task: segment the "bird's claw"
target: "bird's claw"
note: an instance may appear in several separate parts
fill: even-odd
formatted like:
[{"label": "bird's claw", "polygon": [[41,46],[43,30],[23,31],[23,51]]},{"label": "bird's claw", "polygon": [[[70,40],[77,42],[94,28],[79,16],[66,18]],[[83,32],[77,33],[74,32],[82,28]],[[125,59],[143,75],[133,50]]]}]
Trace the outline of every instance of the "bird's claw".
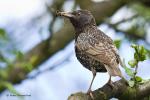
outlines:
[{"label": "bird's claw", "polygon": [[88,90],[87,94],[93,99],[91,100],[94,100],[94,98],[93,94],[91,90]]},{"label": "bird's claw", "polygon": [[110,86],[112,90],[114,87],[114,83],[113,85],[112,81],[111,81],[107,83],[109,87]]}]

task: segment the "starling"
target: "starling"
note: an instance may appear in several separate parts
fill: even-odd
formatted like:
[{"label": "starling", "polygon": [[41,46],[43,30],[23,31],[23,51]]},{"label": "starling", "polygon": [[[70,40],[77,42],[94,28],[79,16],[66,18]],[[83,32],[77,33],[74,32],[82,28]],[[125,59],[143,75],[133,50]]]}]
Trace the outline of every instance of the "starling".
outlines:
[{"label": "starling", "polygon": [[74,27],[76,33],[75,34],[75,50],[76,56],[79,61],[83,66],[93,72],[93,76],[88,92],[91,92],[91,87],[97,72],[108,72],[110,76],[108,83],[112,82],[111,81],[111,76],[116,76],[123,77],[119,68],[120,58],[116,48],[113,43],[113,41],[112,39],[97,28],[95,20],[93,16],[90,11],[86,10],[76,10],[78,11],[70,12],[57,12],[57,15],[62,16],[69,18],[70,21]]}]

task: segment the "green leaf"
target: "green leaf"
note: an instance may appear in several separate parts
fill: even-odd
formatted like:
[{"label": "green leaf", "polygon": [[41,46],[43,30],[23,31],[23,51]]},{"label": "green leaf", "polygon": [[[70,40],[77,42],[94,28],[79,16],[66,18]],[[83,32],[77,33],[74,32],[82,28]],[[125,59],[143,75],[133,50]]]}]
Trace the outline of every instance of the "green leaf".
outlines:
[{"label": "green leaf", "polygon": [[25,63],[24,64],[25,69],[26,67],[26,71],[30,72],[31,70],[32,72],[33,66],[31,63],[27,62]]},{"label": "green leaf", "polygon": [[134,72],[129,68],[127,67],[123,67],[125,68],[125,72],[130,76],[133,77],[134,76]]},{"label": "green leaf", "polygon": [[9,82],[5,81],[1,81],[1,84],[7,88],[8,90],[14,94],[19,95],[19,92],[16,91],[13,85]]},{"label": "green leaf", "polygon": [[137,62],[135,59],[133,60],[131,60],[127,63],[133,68],[136,66]]},{"label": "green leaf", "polygon": [[122,63],[124,70],[125,68],[125,71],[127,74],[128,75],[131,77],[132,77],[134,76],[134,72],[129,68],[127,67],[125,63],[125,59],[124,58]]},{"label": "green leaf", "polygon": [[135,58],[138,62],[140,58],[138,53],[135,52],[134,55],[134,60]]},{"label": "green leaf", "polygon": [[134,59],[137,61],[139,61],[139,49],[138,51],[139,46],[135,44],[132,44],[131,46],[135,51],[134,55]]},{"label": "green leaf", "polygon": [[142,61],[146,60],[147,56],[147,50],[143,47],[145,46],[141,46],[133,44],[132,43],[131,47],[134,48],[135,51],[134,56],[134,60],[135,58],[138,63],[138,61]]},{"label": "green leaf", "polygon": [[147,58],[150,59],[150,50],[146,49],[147,53]]},{"label": "green leaf", "polygon": [[136,76],[135,78],[136,82],[142,82],[142,78],[140,76]]},{"label": "green leaf", "polygon": [[137,45],[136,44],[132,44],[131,47],[135,49],[136,47],[137,49]]},{"label": "green leaf", "polygon": [[14,55],[15,54],[17,59],[23,59],[24,55],[21,51],[14,51]]},{"label": "green leaf", "polygon": [[2,70],[0,70],[0,75],[1,79],[7,79],[9,75],[6,71]]},{"label": "green leaf", "polygon": [[141,83],[140,81],[139,84],[143,84],[149,81],[150,81],[148,78],[148,80],[142,79]]},{"label": "green leaf", "polygon": [[5,58],[1,52],[0,50],[0,62],[5,62]]},{"label": "green leaf", "polygon": [[11,62],[7,57],[3,56],[1,52],[0,53],[0,62],[2,62],[6,64],[8,65],[6,66],[11,66],[13,64]]},{"label": "green leaf", "polygon": [[143,47],[145,46],[139,46],[139,50],[140,58],[139,60],[142,61],[146,60],[146,58],[147,50]]},{"label": "green leaf", "polygon": [[135,83],[133,80],[129,80],[128,83],[130,87],[134,87]]},{"label": "green leaf", "polygon": [[17,58],[22,59],[24,56],[24,54],[20,51],[18,51],[17,54]]},{"label": "green leaf", "polygon": [[121,42],[121,40],[117,39],[119,40],[114,40],[114,43],[117,48],[120,48]]},{"label": "green leaf", "polygon": [[139,53],[142,54],[146,54],[146,50],[143,45],[141,46],[139,46]]},{"label": "green leaf", "polygon": [[0,28],[0,39],[6,40],[7,38],[6,31],[4,29]]}]

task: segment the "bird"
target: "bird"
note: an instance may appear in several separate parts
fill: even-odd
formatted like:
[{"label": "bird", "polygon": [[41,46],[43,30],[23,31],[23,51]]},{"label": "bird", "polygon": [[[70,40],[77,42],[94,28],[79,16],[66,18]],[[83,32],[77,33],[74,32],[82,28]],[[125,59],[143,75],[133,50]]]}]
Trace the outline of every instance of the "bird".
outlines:
[{"label": "bird", "polygon": [[88,90],[87,93],[93,92],[91,90],[91,88],[97,72],[108,72],[109,76],[110,76],[108,82],[106,83],[111,84],[111,76],[117,76],[122,77],[122,74],[119,68],[119,64],[121,63],[121,60],[117,49],[114,44],[112,39],[103,32],[97,28],[96,22],[94,17],[90,11],[86,10],[75,10],[77,11],[68,12],[60,11],[56,12],[58,16],[63,16],[69,19],[73,26],[75,30],[75,53],[78,60],[83,66],[91,71],[93,75],[93,77]]}]

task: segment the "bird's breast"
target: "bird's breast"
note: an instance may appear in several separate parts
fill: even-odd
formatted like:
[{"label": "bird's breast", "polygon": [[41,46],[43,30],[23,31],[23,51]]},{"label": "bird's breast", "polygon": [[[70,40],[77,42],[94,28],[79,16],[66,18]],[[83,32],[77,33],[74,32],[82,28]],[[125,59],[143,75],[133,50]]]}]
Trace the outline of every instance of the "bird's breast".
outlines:
[{"label": "bird's breast", "polygon": [[91,70],[92,66],[97,72],[106,72],[105,66],[100,62],[88,56],[84,51],[80,51],[78,48],[78,47],[75,46],[75,50],[76,56],[80,63],[86,68],[90,70]]}]

